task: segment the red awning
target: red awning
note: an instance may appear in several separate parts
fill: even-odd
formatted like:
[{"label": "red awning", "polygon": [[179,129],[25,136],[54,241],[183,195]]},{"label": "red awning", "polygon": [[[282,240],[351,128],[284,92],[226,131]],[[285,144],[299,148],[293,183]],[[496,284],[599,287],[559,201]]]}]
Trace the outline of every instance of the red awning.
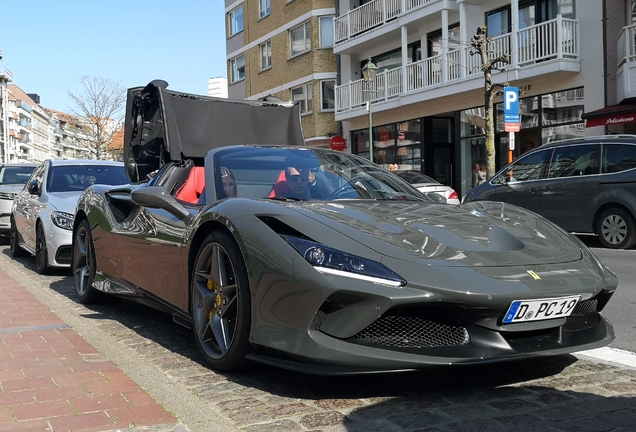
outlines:
[{"label": "red awning", "polygon": [[603,126],[626,123],[636,123],[636,105],[616,105],[603,108],[598,110],[583,114],[582,117],[586,122],[586,127]]}]

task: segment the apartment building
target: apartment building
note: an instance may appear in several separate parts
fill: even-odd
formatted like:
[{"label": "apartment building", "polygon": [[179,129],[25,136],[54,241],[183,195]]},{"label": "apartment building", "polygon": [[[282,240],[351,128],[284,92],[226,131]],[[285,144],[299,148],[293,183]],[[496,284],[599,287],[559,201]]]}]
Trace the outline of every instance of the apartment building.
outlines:
[{"label": "apartment building", "polygon": [[[334,53],[339,57],[339,82],[335,90],[335,118],[353,153],[369,156],[369,118],[367,106],[371,99],[374,162],[386,165],[397,163],[400,169],[411,169],[423,172],[463,194],[471,187],[471,173],[475,162],[485,159],[484,77],[480,57],[472,54],[471,40],[480,25],[487,24],[491,59],[508,53],[511,63],[493,74],[493,82],[518,87],[520,91],[520,131],[515,134],[515,156],[544,143],[560,139],[607,133],[634,133],[634,123],[625,121],[605,124],[611,114],[620,114],[628,100],[636,96],[635,79],[633,0],[336,0]],[[508,144],[500,95],[495,98],[497,167],[507,161]],[[365,82],[361,73],[370,57],[378,69],[374,82]]]},{"label": "apartment building", "polygon": [[228,98],[228,82],[227,78],[223,77],[215,77],[209,79],[208,84],[208,96],[224,98]]},{"label": "apartment building", "polygon": [[[8,91],[7,87],[9,82],[11,81],[12,75],[8,70],[0,70],[0,163],[5,163],[9,162],[9,142],[8,113]],[[0,59],[2,59],[2,53],[0,50]]]},{"label": "apartment building", "polygon": [[309,146],[329,147],[331,138],[339,133],[338,124],[334,119],[335,105],[334,91],[337,79],[336,57],[333,52],[334,20],[336,13],[334,0],[225,0],[227,38],[226,43],[228,70],[228,98],[255,100],[267,98],[279,98],[274,100],[292,101],[300,104],[305,141]]}]

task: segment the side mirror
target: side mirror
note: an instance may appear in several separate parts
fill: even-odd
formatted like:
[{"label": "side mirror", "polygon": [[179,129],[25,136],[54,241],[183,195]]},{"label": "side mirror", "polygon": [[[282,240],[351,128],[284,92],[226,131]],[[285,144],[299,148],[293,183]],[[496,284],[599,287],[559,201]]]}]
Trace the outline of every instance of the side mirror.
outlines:
[{"label": "side mirror", "polygon": [[37,181],[33,181],[31,182],[30,182],[27,188],[28,192],[33,195],[39,195],[40,193],[40,192]]},{"label": "side mirror", "polygon": [[190,213],[164,188],[159,186],[147,186],[131,191],[131,200],[134,204],[145,207],[163,209],[181,220],[188,221],[191,217]]}]

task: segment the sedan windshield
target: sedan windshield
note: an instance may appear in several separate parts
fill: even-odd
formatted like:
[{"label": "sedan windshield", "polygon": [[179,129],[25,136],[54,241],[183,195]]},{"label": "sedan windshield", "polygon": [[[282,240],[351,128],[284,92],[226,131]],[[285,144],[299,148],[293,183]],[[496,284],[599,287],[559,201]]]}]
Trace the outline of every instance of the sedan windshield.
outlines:
[{"label": "sedan windshield", "polygon": [[0,184],[25,184],[35,167],[33,166],[4,166],[0,168]]},{"label": "sedan windshield", "polygon": [[[435,201],[429,199],[396,175],[365,159],[354,155],[323,149],[292,148],[233,147],[218,151],[214,157],[217,197],[223,198],[232,196],[284,200],[328,200],[351,199]],[[234,189],[223,188],[230,183],[234,185]]]},{"label": "sedan windshield", "polygon": [[90,186],[94,184],[116,185],[128,183],[125,171],[124,166],[112,165],[60,165],[51,168],[48,178],[48,192],[58,192],[83,191]]}]

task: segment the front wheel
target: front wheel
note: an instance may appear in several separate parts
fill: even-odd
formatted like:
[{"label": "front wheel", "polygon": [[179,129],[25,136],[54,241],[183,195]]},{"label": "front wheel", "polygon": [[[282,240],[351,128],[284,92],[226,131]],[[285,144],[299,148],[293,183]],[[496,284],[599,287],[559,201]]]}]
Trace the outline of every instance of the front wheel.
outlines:
[{"label": "front wheel", "polygon": [[249,333],[251,320],[250,293],[246,267],[236,242],[229,234],[223,231],[214,231],[207,236],[199,249],[193,270],[190,300],[193,325],[197,343],[207,363],[215,369],[226,372],[239,370],[245,368],[248,362],[246,356],[253,350],[249,340]]},{"label": "front wheel", "polygon": [[36,239],[35,262],[35,269],[38,274],[46,274],[48,270],[48,263],[45,233],[41,223],[38,223],[36,229]]},{"label": "front wheel", "polygon": [[604,247],[616,249],[624,249],[631,248],[636,242],[635,224],[632,215],[620,208],[611,208],[602,213],[597,223],[597,233],[599,240]]},{"label": "front wheel", "polygon": [[10,250],[13,257],[23,257],[28,255],[27,251],[24,250],[19,244],[19,235],[16,228],[15,221],[11,218],[10,233],[10,237],[9,241],[10,245]]},{"label": "front wheel", "polygon": [[79,224],[74,237],[72,255],[72,270],[74,281],[75,290],[80,303],[85,304],[96,303],[103,294],[93,287],[93,283],[96,270],[96,262],[94,252],[94,245],[89,223],[85,218]]}]

